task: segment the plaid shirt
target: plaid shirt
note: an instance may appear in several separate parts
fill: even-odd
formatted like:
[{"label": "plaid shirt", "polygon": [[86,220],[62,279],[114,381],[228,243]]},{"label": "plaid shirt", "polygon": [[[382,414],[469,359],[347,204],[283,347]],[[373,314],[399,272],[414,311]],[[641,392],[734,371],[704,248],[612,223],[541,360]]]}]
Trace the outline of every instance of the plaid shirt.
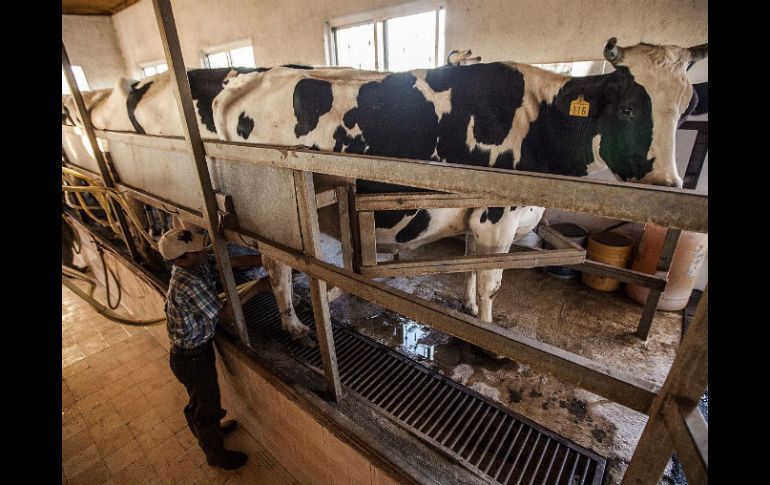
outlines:
[{"label": "plaid shirt", "polygon": [[216,327],[219,322],[219,312],[223,305],[222,301],[217,298],[216,288],[217,274],[213,266],[209,265],[202,265],[198,271],[193,271],[174,265],[166,297],[165,310],[170,341],[176,346],[187,349],[194,348],[206,343],[214,337]]}]

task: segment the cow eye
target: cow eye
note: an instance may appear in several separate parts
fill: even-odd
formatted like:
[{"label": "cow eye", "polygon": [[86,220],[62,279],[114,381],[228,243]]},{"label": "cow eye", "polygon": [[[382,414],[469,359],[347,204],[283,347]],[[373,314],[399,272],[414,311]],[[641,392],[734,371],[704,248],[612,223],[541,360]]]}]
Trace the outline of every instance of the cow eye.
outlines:
[{"label": "cow eye", "polygon": [[621,106],[621,111],[625,116],[629,116],[631,115],[633,111],[631,107],[627,106]]}]

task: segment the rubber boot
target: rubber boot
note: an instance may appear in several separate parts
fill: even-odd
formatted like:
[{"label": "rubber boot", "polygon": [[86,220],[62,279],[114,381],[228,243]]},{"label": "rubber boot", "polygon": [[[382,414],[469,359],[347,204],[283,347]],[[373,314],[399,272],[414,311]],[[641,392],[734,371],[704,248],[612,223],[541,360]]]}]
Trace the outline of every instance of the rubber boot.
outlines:
[{"label": "rubber boot", "polygon": [[225,449],[223,442],[223,431],[218,421],[216,423],[209,425],[197,427],[199,443],[205,454],[209,465],[218,467],[229,470],[240,468],[247,462],[248,456],[244,453]]},{"label": "rubber boot", "polygon": [[190,404],[187,404],[183,411],[185,417],[189,428],[193,435],[197,438],[199,437],[193,417],[193,413]]}]

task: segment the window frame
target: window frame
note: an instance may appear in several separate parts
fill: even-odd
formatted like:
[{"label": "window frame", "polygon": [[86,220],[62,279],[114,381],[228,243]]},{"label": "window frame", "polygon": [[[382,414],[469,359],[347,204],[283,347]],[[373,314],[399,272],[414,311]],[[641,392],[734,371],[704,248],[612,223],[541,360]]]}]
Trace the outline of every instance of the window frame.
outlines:
[{"label": "window frame", "polygon": [[[435,67],[439,67],[446,52],[438,52],[446,49],[445,42],[440,42],[440,12],[443,8],[445,17],[447,12],[446,0],[416,0],[411,2],[332,18],[324,22],[325,63],[330,66],[339,66],[336,49],[336,29],[349,28],[367,24],[373,24],[374,50],[374,65],[376,71],[387,71],[388,67],[387,44],[387,26],[386,21],[394,18],[435,11],[436,32],[434,42],[434,49]],[[378,26],[379,22],[383,22],[383,32],[379,32]],[[383,45],[379,45],[381,36]],[[383,61],[380,67],[380,57]]]},{"label": "window frame", "polygon": [[246,47],[250,48],[255,61],[255,68],[256,66],[256,57],[254,53],[253,45],[250,39],[243,39],[234,41],[205,48],[200,50],[201,66],[208,69],[210,68],[209,59],[208,61],[209,56],[222,53],[225,53],[228,61],[229,67],[233,67],[232,60],[230,52],[235,49],[238,49]]},{"label": "window frame", "polygon": [[159,59],[154,61],[149,61],[143,62],[138,64],[139,68],[139,71],[141,79],[144,79],[151,76],[145,73],[145,69],[153,67],[156,69],[156,75],[160,73],[157,71],[157,67],[161,65],[166,65],[166,70],[168,70],[168,66],[165,59]]}]

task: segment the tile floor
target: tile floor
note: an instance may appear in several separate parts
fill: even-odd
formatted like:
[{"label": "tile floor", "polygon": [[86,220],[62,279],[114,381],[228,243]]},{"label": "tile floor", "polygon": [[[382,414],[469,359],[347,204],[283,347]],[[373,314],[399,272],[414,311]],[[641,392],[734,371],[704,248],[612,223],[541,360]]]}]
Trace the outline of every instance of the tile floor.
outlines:
[{"label": "tile floor", "polygon": [[249,453],[249,462],[240,470],[227,471],[207,466],[204,455],[187,426],[182,413],[187,397],[184,388],[174,377],[169,368],[167,351],[145,328],[120,325],[104,318],[68,289],[62,285],[62,484],[70,485],[213,484],[268,484],[275,485],[297,483],[253,438],[240,428],[225,439],[227,447]]}]

